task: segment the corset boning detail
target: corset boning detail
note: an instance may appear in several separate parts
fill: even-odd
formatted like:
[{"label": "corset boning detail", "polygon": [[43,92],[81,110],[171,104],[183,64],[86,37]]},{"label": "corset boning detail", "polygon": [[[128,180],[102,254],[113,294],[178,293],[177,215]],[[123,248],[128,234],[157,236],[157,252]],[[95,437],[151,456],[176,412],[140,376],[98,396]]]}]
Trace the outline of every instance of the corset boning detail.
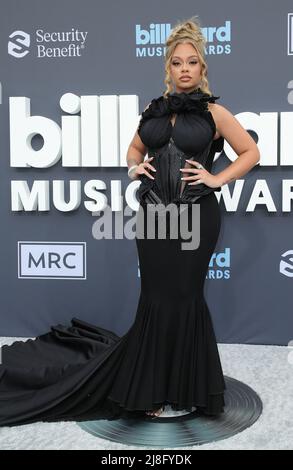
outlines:
[{"label": "corset boning detail", "polygon": [[[203,183],[192,185],[186,184],[191,180],[181,180],[181,176],[192,176],[191,172],[181,172],[179,168],[190,167],[194,169],[194,165],[187,164],[186,159],[200,162],[206,170],[211,172],[215,153],[222,150],[224,141],[223,137],[213,140],[216,130],[216,126],[211,113],[208,109],[207,102],[214,102],[218,97],[197,90],[189,93],[173,93],[166,98],[162,96],[152,100],[151,104],[142,114],[138,129],[139,136],[148,149],[148,157],[154,157],[150,162],[157,172],[148,169],[149,173],[154,176],[154,180],[144,174],[140,175],[141,184],[137,190],[137,194],[140,204],[187,204],[195,202],[197,199],[214,191],[220,191],[222,187],[211,188]],[[174,113],[177,117],[173,126],[171,118]]]},{"label": "corset boning detail", "polygon": [[167,205],[171,203],[178,204],[194,203],[198,198],[208,194],[213,191],[220,191],[222,187],[212,188],[202,183],[194,185],[188,185],[186,179],[182,192],[182,182],[181,178],[184,174],[190,176],[192,173],[185,172],[181,172],[179,168],[184,168],[187,159],[199,162],[210,172],[215,152],[212,140],[201,154],[193,155],[189,155],[178,148],[171,137],[168,143],[158,149],[149,149],[148,154],[149,157],[155,157],[151,160],[151,164],[156,170],[156,172],[148,170],[148,172],[154,176],[154,181],[144,174],[140,175],[141,184],[136,192],[140,203],[153,204],[161,203]]}]

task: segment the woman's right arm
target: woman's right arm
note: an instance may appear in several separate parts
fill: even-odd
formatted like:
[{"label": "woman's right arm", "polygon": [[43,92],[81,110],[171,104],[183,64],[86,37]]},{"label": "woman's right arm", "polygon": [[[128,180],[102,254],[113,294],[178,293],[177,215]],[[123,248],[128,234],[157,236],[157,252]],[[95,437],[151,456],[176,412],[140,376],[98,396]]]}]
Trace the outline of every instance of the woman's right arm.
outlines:
[{"label": "woman's right arm", "polygon": [[[131,179],[138,179],[140,174],[145,174],[154,180],[154,177],[147,172],[146,167],[156,171],[154,167],[148,163],[154,157],[144,160],[144,158],[147,152],[147,148],[142,141],[139,135],[137,129],[133,138],[128,148],[126,159],[128,168],[134,167],[132,171],[128,174]],[[146,110],[149,105],[145,108]]]},{"label": "woman's right arm", "polygon": [[129,168],[133,165],[137,164],[138,165],[144,161],[144,156],[145,156],[147,152],[147,148],[143,143],[140,138],[138,132],[136,131],[134,136],[129,146],[127,153],[127,157],[126,157],[128,168]]}]

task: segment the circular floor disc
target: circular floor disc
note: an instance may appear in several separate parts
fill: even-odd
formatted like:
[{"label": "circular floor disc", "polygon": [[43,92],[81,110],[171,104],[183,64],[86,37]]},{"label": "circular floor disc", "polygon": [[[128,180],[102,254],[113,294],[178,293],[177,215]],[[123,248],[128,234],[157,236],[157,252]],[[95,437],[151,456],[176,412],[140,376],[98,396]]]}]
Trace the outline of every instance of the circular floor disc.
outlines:
[{"label": "circular floor disc", "polygon": [[128,419],[85,421],[76,423],[81,428],[95,436],[122,444],[152,447],[179,447],[199,445],[228,438],[242,431],[253,424],[262,413],[262,403],[255,391],[245,384],[235,379],[225,376],[226,387],[225,394],[225,412],[218,417],[210,417],[197,413],[196,409],[191,412],[177,412],[167,406],[162,414],[154,419],[147,416],[141,419]]}]

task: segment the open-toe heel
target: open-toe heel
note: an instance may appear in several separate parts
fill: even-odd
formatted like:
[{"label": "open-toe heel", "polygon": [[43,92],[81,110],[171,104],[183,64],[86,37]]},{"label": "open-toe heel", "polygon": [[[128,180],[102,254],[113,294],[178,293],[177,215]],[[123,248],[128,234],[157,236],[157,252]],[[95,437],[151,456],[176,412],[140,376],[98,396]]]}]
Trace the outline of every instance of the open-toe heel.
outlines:
[{"label": "open-toe heel", "polygon": [[149,416],[152,419],[159,417],[161,414],[165,409],[165,405],[162,405],[155,413],[159,411],[160,411],[159,415],[153,414],[155,415],[151,415],[146,413],[148,417]]}]

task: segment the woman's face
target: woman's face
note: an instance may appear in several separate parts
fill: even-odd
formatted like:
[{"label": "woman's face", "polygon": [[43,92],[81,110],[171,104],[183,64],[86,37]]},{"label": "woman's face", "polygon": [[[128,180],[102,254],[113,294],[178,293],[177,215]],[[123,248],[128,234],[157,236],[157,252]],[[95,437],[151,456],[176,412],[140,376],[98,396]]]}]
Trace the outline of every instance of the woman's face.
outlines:
[{"label": "woman's face", "polygon": [[[178,44],[175,49],[170,63],[170,72],[176,92],[187,92],[191,91],[195,89],[200,85],[201,77],[201,68],[197,52],[195,48],[189,43],[185,43],[183,44]],[[183,77],[186,76],[191,78],[184,80]]]}]

